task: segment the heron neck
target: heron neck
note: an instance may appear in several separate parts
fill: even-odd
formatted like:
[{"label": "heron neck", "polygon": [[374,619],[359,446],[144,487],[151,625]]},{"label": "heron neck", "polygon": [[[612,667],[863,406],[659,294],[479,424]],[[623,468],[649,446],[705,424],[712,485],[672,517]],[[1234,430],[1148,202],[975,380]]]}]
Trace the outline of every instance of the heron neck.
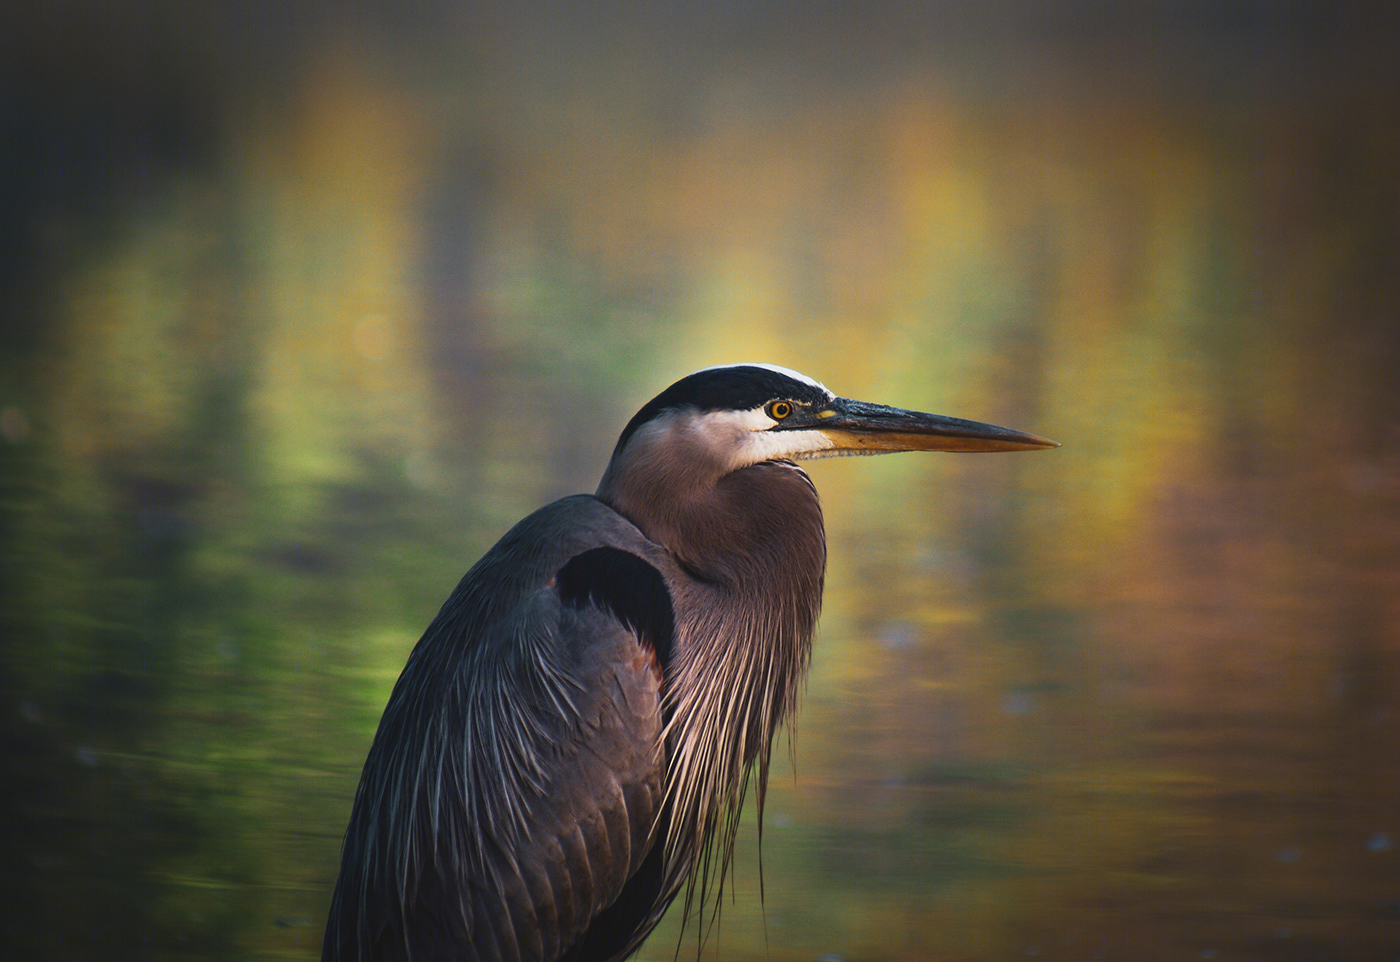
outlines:
[{"label": "heron neck", "polygon": [[637,525],[648,538],[665,548],[689,574],[716,589],[757,600],[792,604],[803,598],[818,606],[825,563],[825,539],[820,502],[811,480],[792,462],[764,462],[729,473],[713,482],[698,484],[681,475],[657,477],[654,484],[609,484],[606,478],[597,496]]}]

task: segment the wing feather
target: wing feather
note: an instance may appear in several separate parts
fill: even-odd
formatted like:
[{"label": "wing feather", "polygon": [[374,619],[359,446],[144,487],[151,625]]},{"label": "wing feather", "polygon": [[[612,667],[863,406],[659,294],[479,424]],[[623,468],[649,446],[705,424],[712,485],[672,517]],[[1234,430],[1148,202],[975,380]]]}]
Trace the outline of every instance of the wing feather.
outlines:
[{"label": "wing feather", "polygon": [[[357,792],[323,950],[324,962],[483,960],[522,962],[613,957],[617,938],[589,934],[602,915],[634,945],[660,914],[646,898],[629,893],[627,905],[615,904],[652,853],[664,779],[662,678],[657,649],[670,644],[671,607],[663,579],[644,558],[652,549],[631,525],[591,498],[561,501],[521,523],[467,574],[414,651],[390,698]],[[582,946],[596,944],[601,955],[579,955]]]}]

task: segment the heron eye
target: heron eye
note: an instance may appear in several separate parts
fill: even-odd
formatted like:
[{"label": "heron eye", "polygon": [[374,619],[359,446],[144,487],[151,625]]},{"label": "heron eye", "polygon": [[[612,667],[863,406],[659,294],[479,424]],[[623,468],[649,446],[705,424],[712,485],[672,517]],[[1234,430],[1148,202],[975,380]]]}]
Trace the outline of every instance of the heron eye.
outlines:
[{"label": "heron eye", "polygon": [[792,412],[792,406],[789,402],[783,401],[771,402],[767,409],[767,413],[773,420],[782,420],[788,417]]}]

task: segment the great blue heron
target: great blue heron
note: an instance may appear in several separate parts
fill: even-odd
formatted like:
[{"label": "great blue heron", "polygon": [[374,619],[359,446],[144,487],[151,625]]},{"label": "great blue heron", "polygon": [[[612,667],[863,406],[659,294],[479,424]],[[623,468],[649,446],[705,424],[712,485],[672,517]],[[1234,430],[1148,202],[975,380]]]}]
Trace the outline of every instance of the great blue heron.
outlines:
[{"label": "great blue heron", "polygon": [[412,652],[385,709],[356,794],[324,943],[324,962],[491,960],[530,962],[623,959],[638,947],[688,880],[689,897],[725,876],[751,772],[761,813],[774,732],[794,707],[822,597],[826,551],[819,496],[797,459],[916,450],[1005,451],[1055,447],[1055,442],[1011,429],[840,398],[807,376],[769,364],[707,368],[677,381],[641,408],[623,430],[596,493],[557,500],[516,524],[461,580]]}]

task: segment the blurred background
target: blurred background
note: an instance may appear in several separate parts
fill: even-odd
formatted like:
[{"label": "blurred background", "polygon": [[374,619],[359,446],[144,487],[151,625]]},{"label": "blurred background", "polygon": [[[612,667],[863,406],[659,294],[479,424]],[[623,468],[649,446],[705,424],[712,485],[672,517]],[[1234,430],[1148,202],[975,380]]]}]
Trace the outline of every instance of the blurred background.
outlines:
[{"label": "blurred background", "polygon": [[45,960],[314,960],[355,783],[379,714],[408,651],[461,574],[515,520],[552,497],[593,489],[619,430],[639,405],[684,372],[715,363],[759,359],[798,368],[848,396],[1007,424],[1062,440],[1061,450],[1012,456],[915,456],[812,464],[831,538],[827,604],[789,763],[777,765],[763,840],[764,901],[751,819],[719,926],[682,930],[674,913],[639,958],[723,960],[1397,960],[1400,952],[1400,79],[1394,6],[1251,0],[631,3],[112,2],[64,0],[0,13],[0,765],[0,957]]}]

